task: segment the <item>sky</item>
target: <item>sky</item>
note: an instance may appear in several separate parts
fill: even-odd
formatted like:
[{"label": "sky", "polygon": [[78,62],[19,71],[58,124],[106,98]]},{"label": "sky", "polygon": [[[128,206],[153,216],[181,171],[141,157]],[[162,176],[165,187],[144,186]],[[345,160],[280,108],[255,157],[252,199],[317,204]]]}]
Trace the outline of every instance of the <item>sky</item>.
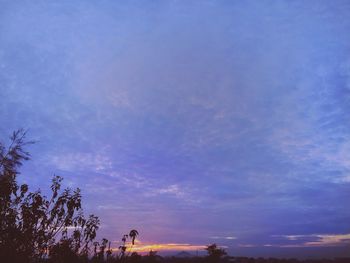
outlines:
[{"label": "sky", "polygon": [[22,167],[18,180],[48,194],[51,177],[55,174],[64,177],[64,186],[82,188],[84,212],[97,214],[102,222],[98,237],[107,237],[117,247],[122,235],[135,227],[140,233],[137,243],[139,251],[154,248],[160,252],[186,250],[204,254],[203,247],[214,242],[225,248],[230,255],[296,257],[331,257],[349,255],[350,237],[350,34],[350,1],[270,1],[170,0],[156,1],[0,1],[0,139],[6,143],[12,131],[21,128],[28,129],[28,139],[38,141],[28,148],[33,158]]}]

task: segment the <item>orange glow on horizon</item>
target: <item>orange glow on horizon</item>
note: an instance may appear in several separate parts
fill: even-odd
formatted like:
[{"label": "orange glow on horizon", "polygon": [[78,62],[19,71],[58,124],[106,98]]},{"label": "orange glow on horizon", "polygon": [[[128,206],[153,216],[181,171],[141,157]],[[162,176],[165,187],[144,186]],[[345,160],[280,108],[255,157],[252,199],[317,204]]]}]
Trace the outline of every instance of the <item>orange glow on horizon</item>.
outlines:
[{"label": "orange glow on horizon", "polygon": [[[144,244],[140,242],[136,242],[136,244],[131,248],[131,252],[143,253],[147,253],[152,250],[153,251],[159,251],[157,252],[166,251],[194,251],[203,250],[208,246],[202,245],[194,245],[183,243],[185,244],[173,243],[153,244]],[[113,248],[113,251],[119,250],[117,248]]]}]

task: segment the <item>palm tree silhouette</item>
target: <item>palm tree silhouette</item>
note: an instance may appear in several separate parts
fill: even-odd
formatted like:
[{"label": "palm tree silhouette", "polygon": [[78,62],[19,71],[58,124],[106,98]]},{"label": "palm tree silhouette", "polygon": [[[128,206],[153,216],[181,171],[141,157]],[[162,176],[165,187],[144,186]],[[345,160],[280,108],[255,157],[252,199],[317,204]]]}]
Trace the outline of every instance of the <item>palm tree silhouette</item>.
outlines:
[{"label": "palm tree silhouette", "polygon": [[137,230],[134,229],[130,231],[129,236],[132,240],[130,241],[132,241],[132,245],[134,245],[135,239],[139,234]]}]

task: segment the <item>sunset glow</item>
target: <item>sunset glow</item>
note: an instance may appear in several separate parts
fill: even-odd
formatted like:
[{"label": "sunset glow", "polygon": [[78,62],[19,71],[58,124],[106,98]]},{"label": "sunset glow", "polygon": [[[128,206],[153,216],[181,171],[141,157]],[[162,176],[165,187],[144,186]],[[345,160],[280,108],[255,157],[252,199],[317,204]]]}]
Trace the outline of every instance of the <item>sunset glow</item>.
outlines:
[{"label": "sunset glow", "polygon": [[[162,252],[167,251],[190,251],[194,252],[199,251],[204,251],[206,247],[205,245],[201,245],[181,244],[172,243],[166,244],[144,244],[140,243],[142,244],[137,244],[133,246],[132,247],[131,252],[136,252],[144,254],[149,252],[152,251]],[[115,248],[114,250],[115,252],[119,249]]]}]

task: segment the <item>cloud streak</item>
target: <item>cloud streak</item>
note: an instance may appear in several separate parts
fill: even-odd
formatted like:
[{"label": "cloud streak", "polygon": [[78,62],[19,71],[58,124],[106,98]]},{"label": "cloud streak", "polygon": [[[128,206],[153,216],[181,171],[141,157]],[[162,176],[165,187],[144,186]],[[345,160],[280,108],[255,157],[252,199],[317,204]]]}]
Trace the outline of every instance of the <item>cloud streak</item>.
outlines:
[{"label": "cloud streak", "polygon": [[268,246],[291,247],[323,247],[344,246],[348,246],[350,243],[350,234],[311,234],[309,235],[288,235],[274,236],[277,237],[281,237],[289,241],[291,241],[295,244],[272,245],[270,243]]}]

